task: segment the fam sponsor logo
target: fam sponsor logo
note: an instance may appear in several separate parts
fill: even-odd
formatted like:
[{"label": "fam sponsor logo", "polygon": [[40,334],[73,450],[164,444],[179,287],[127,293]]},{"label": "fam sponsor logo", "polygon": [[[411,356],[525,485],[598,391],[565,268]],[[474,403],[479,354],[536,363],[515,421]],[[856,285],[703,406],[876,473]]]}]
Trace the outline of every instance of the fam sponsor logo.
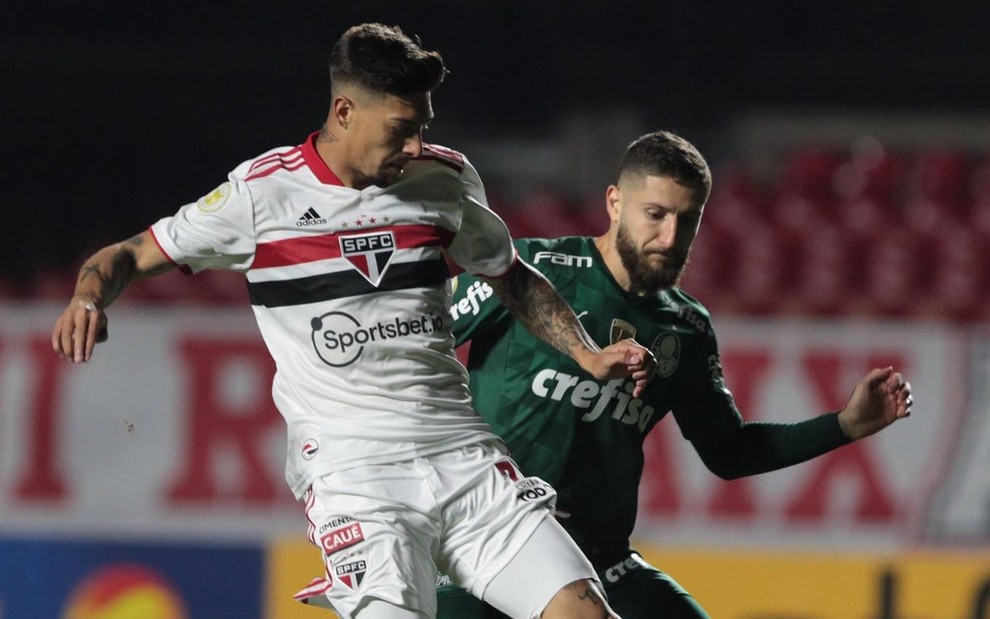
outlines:
[{"label": "fam sponsor logo", "polygon": [[551,369],[543,369],[536,374],[531,384],[531,391],[538,397],[560,402],[565,400],[575,408],[588,410],[581,417],[582,421],[594,422],[607,412],[611,418],[624,424],[637,426],[641,432],[645,432],[655,412],[653,407],[644,403],[641,399],[631,397],[635,383],[621,379],[614,379],[602,385],[596,381],[571,375]]},{"label": "fam sponsor logo", "polygon": [[352,590],[357,588],[361,583],[367,571],[367,563],[364,559],[336,566],[334,570],[338,581]]},{"label": "fam sponsor logo", "polygon": [[618,582],[620,578],[629,572],[640,569],[650,567],[648,563],[637,554],[633,554],[622,561],[615,564],[604,570],[603,575],[605,580],[610,583],[614,583]]},{"label": "fam sponsor logo", "polygon": [[[494,295],[494,291],[489,284],[478,280],[471,284],[466,290],[464,296],[456,303],[452,304],[449,311],[452,318],[454,321],[463,316],[476,316],[480,313],[481,305],[483,302],[489,299]],[[460,278],[455,278],[454,283],[455,291],[458,282]]]},{"label": "fam sponsor logo", "polygon": [[369,344],[412,335],[431,334],[445,329],[445,322],[442,314],[424,314],[414,318],[397,317],[365,327],[355,317],[343,312],[329,312],[311,320],[311,337],[315,351],[322,361],[332,367],[344,367],[356,361],[364,350],[365,346]]},{"label": "fam sponsor logo", "polygon": [[679,364],[681,349],[681,344],[680,339],[675,333],[667,332],[659,334],[651,346],[651,350],[657,362],[657,375],[661,377],[668,377],[673,374]]},{"label": "fam sponsor logo", "polygon": [[381,281],[394,255],[396,247],[395,237],[391,230],[359,234],[345,235],[338,237],[342,256],[373,285],[377,287]]},{"label": "fam sponsor logo", "polygon": [[320,540],[320,544],[327,556],[329,556],[356,544],[364,540],[363,531],[360,522],[354,522],[344,526],[333,529],[321,536]]},{"label": "fam sponsor logo", "polygon": [[591,256],[583,256],[566,254],[547,251],[540,251],[535,254],[533,260],[533,264],[538,264],[541,262],[550,262],[551,264],[570,267],[584,268],[591,267],[593,263]]}]

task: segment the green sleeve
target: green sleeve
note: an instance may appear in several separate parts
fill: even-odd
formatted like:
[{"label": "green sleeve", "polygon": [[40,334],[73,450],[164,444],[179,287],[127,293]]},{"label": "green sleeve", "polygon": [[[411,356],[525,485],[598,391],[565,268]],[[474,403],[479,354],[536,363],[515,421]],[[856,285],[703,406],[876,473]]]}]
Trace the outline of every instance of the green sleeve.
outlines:
[{"label": "green sleeve", "polygon": [[509,315],[492,288],[486,282],[466,273],[462,273],[453,279],[453,292],[450,313],[453,320],[453,331],[457,347],[473,339],[475,335],[490,330],[492,326]]},{"label": "green sleeve", "polygon": [[836,413],[828,413],[805,421],[791,424],[747,422],[733,432],[710,439],[699,437],[691,441],[702,460],[712,472],[725,479],[731,479],[776,470],[809,460],[850,442],[840,428]]},{"label": "green sleeve", "polygon": [[[457,347],[479,335],[491,332],[497,324],[511,318],[511,314],[503,305],[491,286],[481,279],[465,272],[458,275],[452,280],[452,301],[450,311],[453,322],[453,331]],[[530,252],[528,245],[524,240],[515,240],[519,260],[527,260]]]}]

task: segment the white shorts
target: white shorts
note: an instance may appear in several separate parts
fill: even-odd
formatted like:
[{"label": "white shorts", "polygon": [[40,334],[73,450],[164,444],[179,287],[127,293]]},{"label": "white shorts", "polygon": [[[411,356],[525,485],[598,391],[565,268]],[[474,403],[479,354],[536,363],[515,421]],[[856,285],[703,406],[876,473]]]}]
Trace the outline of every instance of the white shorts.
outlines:
[{"label": "white shorts", "polygon": [[[584,578],[597,580],[594,570],[551,515],[556,495],[550,486],[538,478],[522,476],[510,458],[495,444],[468,446],[433,456],[398,463],[354,468],[329,474],[315,481],[307,495],[306,513],[310,523],[310,540],[323,550],[326,575],[295,596],[302,601],[325,606],[324,599],[345,619],[352,617],[369,599],[377,598],[433,618],[436,614],[435,579],[438,571],[481,599],[494,581],[532,584],[511,594],[513,608],[542,608],[562,586]],[[549,538],[555,553],[544,562],[512,561],[539,527],[539,539]],[[493,605],[504,606],[511,601],[494,586],[487,592]]]}]

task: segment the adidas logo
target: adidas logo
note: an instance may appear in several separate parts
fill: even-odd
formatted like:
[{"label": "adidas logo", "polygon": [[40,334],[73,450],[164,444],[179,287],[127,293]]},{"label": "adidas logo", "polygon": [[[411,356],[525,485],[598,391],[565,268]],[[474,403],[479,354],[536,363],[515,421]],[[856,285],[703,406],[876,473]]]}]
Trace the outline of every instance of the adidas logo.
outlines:
[{"label": "adidas logo", "polygon": [[312,206],[296,221],[296,227],[302,227],[322,224],[326,224],[327,220],[318,214]]}]

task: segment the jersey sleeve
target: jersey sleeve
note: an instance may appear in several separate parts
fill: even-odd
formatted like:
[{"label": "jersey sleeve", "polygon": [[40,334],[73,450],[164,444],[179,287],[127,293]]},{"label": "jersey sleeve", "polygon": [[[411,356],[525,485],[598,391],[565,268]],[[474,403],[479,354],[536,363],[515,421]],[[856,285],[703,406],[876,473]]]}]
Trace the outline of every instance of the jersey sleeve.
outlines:
[{"label": "jersey sleeve", "polygon": [[488,283],[467,273],[462,273],[455,277],[452,282],[453,292],[450,313],[453,320],[453,332],[458,347],[478,335],[490,331],[497,322],[511,316],[491,287]]},{"label": "jersey sleeve", "polygon": [[459,225],[449,246],[447,252],[451,259],[471,274],[489,277],[499,277],[505,274],[516,259],[516,253],[512,243],[512,239],[504,222],[487,205],[487,200],[481,180],[476,170],[465,160],[461,176],[461,215]]},{"label": "jersey sleeve", "polygon": [[678,385],[673,414],[685,438],[689,440],[716,438],[736,431],[742,426],[743,421],[730,391],[724,381],[715,333],[709,324],[707,331],[701,335],[701,340],[686,357],[682,375],[678,379]]},{"label": "jersey sleeve", "polygon": [[183,206],[172,216],[163,218],[151,226],[152,235],[167,258],[187,271],[197,272],[206,269],[227,269],[239,271],[246,271],[253,260],[256,246],[253,199],[245,183],[231,175],[227,181],[195,202]]}]

